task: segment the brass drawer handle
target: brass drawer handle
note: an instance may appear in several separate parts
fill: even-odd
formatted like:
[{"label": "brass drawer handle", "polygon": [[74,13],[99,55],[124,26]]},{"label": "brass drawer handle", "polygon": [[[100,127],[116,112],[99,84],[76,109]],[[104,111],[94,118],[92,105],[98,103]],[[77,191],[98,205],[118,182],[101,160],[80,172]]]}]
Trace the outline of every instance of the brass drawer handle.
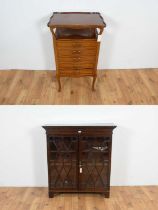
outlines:
[{"label": "brass drawer handle", "polygon": [[72,53],[74,54],[78,54],[82,51],[78,50],[73,50]]},{"label": "brass drawer handle", "polygon": [[80,58],[73,58],[74,61],[80,61],[82,59]]}]

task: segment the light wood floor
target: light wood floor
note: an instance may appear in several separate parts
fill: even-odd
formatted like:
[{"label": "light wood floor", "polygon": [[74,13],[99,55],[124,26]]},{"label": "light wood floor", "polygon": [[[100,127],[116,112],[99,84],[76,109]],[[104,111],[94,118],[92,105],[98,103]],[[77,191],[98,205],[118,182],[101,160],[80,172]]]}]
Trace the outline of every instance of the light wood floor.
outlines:
[{"label": "light wood floor", "polygon": [[10,70],[0,70],[0,104],[68,104],[136,104],[158,104],[158,69],[138,69],[136,70],[106,70],[100,71],[96,83],[96,91],[91,91],[91,85],[92,79],[87,77],[81,78],[61,78],[62,91],[60,92],[56,91],[58,87],[55,76],[55,72],[50,71]]},{"label": "light wood floor", "polygon": [[58,194],[53,198],[49,199],[47,195],[47,188],[0,188],[0,209],[3,210],[158,210],[158,186],[149,186],[147,187],[111,187],[111,196],[109,199],[105,198],[101,195],[97,194]]}]

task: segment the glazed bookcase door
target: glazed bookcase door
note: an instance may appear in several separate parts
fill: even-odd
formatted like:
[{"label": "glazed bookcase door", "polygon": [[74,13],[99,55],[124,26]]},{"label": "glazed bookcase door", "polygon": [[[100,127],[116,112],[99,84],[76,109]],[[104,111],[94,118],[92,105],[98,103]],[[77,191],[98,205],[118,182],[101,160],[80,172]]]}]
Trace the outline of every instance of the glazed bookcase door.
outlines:
[{"label": "glazed bookcase door", "polygon": [[110,165],[111,145],[111,137],[109,136],[103,136],[97,137],[99,136],[90,135],[92,136],[80,136],[79,142],[79,190],[84,190],[90,192],[102,192],[106,191],[109,187],[110,169]]},{"label": "glazed bookcase door", "polygon": [[70,136],[59,136],[61,135],[56,136],[52,135],[54,136],[48,136],[48,155],[49,163],[50,163],[48,167],[49,173],[49,187],[50,189],[63,190],[70,190],[77,189],[78,185],[78,166],[77,168],[78,162],[78,157],[77,159],[78,153],[78,137],[72,135]]}]

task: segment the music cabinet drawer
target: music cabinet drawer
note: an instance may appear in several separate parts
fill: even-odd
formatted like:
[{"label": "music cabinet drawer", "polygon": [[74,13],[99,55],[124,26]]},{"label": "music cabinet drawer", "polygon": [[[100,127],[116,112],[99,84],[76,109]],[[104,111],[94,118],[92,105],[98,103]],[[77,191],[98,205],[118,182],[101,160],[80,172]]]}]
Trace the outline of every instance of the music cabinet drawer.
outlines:
[{"label": "music cabinet drawer", "polygon": [[92,48],[84,49],[80,50],[82,49],[78,50],[80,49],[74,49],[76,50],[72,49],[58,48],[58,49],[57,53],[59,58],[68,57],[84,57],[91,56],[96,57],[97,52],[96,49]]},{"label": "music cabinet drawer", "polygon": [[80,41],[74,40],[76,41],[58,41],[56,42],[57,48],[62,48],[69,49],[67,48],[72,49],[77,49],[84,48],[82,49],[87,48],[87,49],[90,48],[95,49],[97,46],[97,42],[95,41],[89,40],[87,41],[83,40],[85,41]]},{"label": "music cabinet drawer", "polygon": [[59,70],[61,68],[94,68],[94,63],[86,62],[80,62],[76,63],[72,62],[58,62],[58,66]]},{"label": "music cabinet drawer", "polygon": [[77,57],[59,57],[58,62],[61,63],[80,63],[84,62],[82,63],[89,62],[93,62],[93,64],[95,60],[95,56],[88,56],[82,57],[84,56],[80,57],[79,56]]},{"label": "music cabinet drawer", "polygon": [[85,69],[86,68],[80,69],[82,68],[78,68],[74,69],[76,68],[71,69],[66,68],[62,69],[59,69],[59,72],[60,76],[64,76],[68,75],[76,77],[85,76],[90,76],[94,74],[94,69],[89,68]]}]

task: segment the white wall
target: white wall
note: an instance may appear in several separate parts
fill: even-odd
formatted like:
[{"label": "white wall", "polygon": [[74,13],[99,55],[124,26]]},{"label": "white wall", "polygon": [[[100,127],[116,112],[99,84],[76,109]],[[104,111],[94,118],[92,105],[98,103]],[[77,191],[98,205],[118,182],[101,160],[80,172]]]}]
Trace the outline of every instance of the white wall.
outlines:
[{"label": "white wall", "polygon": [[158,185],[158,135],[158,106],[81,106],[10,106],[0,106],[0,186],[47,186],[47,168],[45,131],[41,126],[48,123],[59,122],[75,123],[83,121],[84,122],[114,122],[118,127],[114,130],[113,139],[112,161],[111,182],[112,185]]},{"label": "white wall", "polygon": [[0,0],[0,69],[55,69],[54,60],[52,55],[51,36],[46,24],[53,11],[100,11],[107,23],[107,28],[103,37],[99,62],[99,68],[145,68],[158,67],[158,45],[157,41],[158,33],[158,0],[118,0],[120,1],[112,0],[85,0],[65,0],[61,1],[57,0],[49,0],[45,1],[39,0],[16,0],[12,1],[8,0]]}]

